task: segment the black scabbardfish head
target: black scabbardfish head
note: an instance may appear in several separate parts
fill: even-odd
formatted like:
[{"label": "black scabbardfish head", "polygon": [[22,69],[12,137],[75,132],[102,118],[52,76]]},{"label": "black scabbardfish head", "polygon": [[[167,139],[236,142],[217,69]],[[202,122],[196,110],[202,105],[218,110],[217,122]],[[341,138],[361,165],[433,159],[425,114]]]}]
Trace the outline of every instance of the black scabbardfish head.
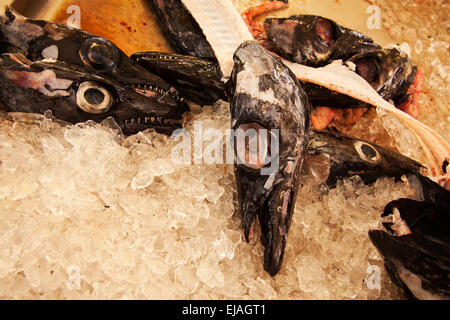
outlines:
[{"label": "black scabbardfish head", "polygon": [[399,179],[404,175],[413,174],[420,175],[420,172],[425,169],[421,164],[403,155],[366,141],[329,132],[312,131],[310,137],[304,168],[304,174],[310,174],[315,175],[319,182],[324,183],[330,188],[334,188],[338,180],[347,178],[356,175],[360,176],[366,184],[372,183],[382,177],[392,177]]},{"label": "black scabbardfish head", "polygon": [[149,71],[161,77],[174,86],[188,98],[194,102],[201,105],[209,105],[213,104],[219,99],[227,100],[224,89],[224,85],[221,80],[222,76],[219,65],[216,61],[211,61],[206,59],[183,55],[157,52],[139,52],[132,55],[130,58],[138,63]]},{"label": "black scabbardfish head", "polygon": [[413,66],[411,61],[407,54],[396,48],[383,48],[369,51],[355,55],[349,60],[355,64],[355,71],[371,85],[385,100],[393,100],[396,106],[402,105],[410,99],[410,94],[408,90],[413,82],[417,72],[417,67]]},{"label": "black scabbardfish head", "polygon": [[155,102],[136,91],[106,77],[89,73],[72,65],[57,60],[32,62],[28,60],[21,54],[2,54],[0,58],[0,103],[7,107],[8,111],[44,114],[48,109],[58,119],[75,124],[89,120],[100,122],[110,116],[118,123],[124,134],[133,134],[148,128],[153,128],[162,133],[169,134],[181,125],[182,120],[180,111],[164,104]]},{"label": "black scabbardfish head", "polygon": [[386,206],[382,215],[385,231],[379,230],[370,230],[368,236],[383,258],[386,269],[392,281],[403,289],[408,298],[434,300],[450,300],[450,192],[426,177],[410,174],[407,178],[416,191],[416,197],[420,200],[404,199],[399,199],[391,202]]},{"label": "black scabbardfish head", "polygon": [[47,108],[52,110],[54,115],[66,121],[73,122],[89,120],[101,120],[112,115],[126,133],[134,133],[147,128],[154,128],[162,132],[170,132],[181,125],[181,116],[188,108],[179,92],[164,80],[148,71],[133,61],[110,41],[83,31],[47,21],[33,20],[20,16],[10,9],[0,12],[0,40],[2,79],[0,86],[0,102],[15,112],[39,112]]},{"label": "black scabbardfish head", "polygon": [[358,32],[346,28],[329,19],[320,16],[310,15],[297,15],[287,18],[269,18],[265,20],[264,26],[268,38],[278,53],[286,58],[299,63],[311,66],[319,66],[327,64],[334,60],[341,59],[346,60],[356,54],[379,48],[379,46],[373,43],[372,39]]},{"label": "black scabbardfish head", "polygon": [[264,261],[264,269],[273,276],[280,270],[299,184],[299,177],[310,131],[310,104],[297,79],[287,67],[278,59],[269,54],[266,50],[255,42],[249,41],[241,45],[236,51],[234,57],[235,64],[230,80],[227,84],[227,90],[231,104],[232,126],[235,138],[235,173],[244,234],[247,240],[251,234],[257,216],[258,216],[262,234],[261,241],[265,248]]}]

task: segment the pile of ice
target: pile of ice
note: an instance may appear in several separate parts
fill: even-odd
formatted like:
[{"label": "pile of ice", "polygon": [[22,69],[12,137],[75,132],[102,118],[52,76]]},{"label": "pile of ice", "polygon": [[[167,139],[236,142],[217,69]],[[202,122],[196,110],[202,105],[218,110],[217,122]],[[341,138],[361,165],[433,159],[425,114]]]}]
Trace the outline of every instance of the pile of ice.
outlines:
[{"label": "pile of ice", "polygon": [[379,6],[382,10],[381,14],[384,28],[395,43],[407,43],[411,49],[412,60],[424,73],[424,89],[419,101],[420,120],[435,130],[448,141],[450,140],[450,116],[448,104],[450,96],[450,33],[448,28],[444,27],[449,25],[449,14],[450,2],[443,0],[426,0],[409,2],[384,0],[373,0],[374,4]]},{"label": "pile of ice", "polygon": [[[368,239],[367,230],[381,227],[379,217],[384,206],[391,200],[412,195],[412,191],[406,183],[382,179],[367,187],[357,178],[343,181],[338,188],[325,193],[311,180],[299,193],[283,266],[279,275],[273,278],[263,271],[263,249],[256,236],[250,245],[243,241],[239,215],[235,208],[235,192],[233,167],[225,165],[181,165],[171,161],[171,153],[177,142],[166,136],[149,131],[129,137],[122,136],[112,121],[63,126],[49,118],[28,119],[20,116],[14,121],[3,114],[0,123],[0,269],[0,298],[91,299],[125,298],[170,299],[227,299],[396,298],[400,295],[384,271],[381,258]],[[192,133],[193,120],[203,121],[203,130],[210,128],[226,131],[230,124],[228,104],[221,103],[186,116],[185,127]],[[377,266],[381,271],[381,283],[373,282]]]}]

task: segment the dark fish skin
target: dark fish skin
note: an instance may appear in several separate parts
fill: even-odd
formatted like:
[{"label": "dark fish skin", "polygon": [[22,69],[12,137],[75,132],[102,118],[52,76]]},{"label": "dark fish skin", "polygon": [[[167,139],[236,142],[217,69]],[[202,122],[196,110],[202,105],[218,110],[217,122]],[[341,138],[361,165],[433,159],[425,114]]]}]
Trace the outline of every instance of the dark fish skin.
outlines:
[{"label": "dark fish skin", "polygon": [[338,180],[358,174],[366,184],[374,183],[378,178],[385,177],[394,177],[398,179],[405,175],[410,174],[419,175],[424,168],[421,164],[405,156],[369,142],[330,132],[315,131],[311,131],[310,138],[307,150],[307,158],[304,165],[314,166],[314,161],[320,156],[321,161],[325,160],[326,169],[329,173],[324,182],[330,188],[334,188]]},{"label": "dark fish skin", "polygon": [[387,217],[396,209],[412,233],[404,235],[395,235],[392,223],[383,223],[387,231],[377,230],[369,230],[369,237],[384,259],[385,266],[392,281],[402,288],[408,298],[413,299],[450,299],[450,192],[427,178],[419,175],[410,175],[408,178],[419,194],[420,201],[408,199],[400,199],[390,202],[385,208],[382,217]]},{"label": "dark fish skin", "polygon": [[409,56],[396,48],[388,49],[384,48],[358,54],[348,60],[356,65],[356,72],[361,76],[387,101],[393,100],[396,106],[402,105],[409,99],[408,95],[408,91],[417,73],[417,67],[413,66]]},{"label": "dark fish skin", "polygon": [[[413,66],[411,60],[407,55],[396,48],[390,49],[377,49],[358,54],[350,58],[346,63],[351,63],[355,64],[355,72],[365,79],[379,95],[388,101],[392,100],[396,106],[401,106],[411,98],[408,91],[416,76],[417,72],[417,67]],[[369,107],[371,106],[363,102],[342,94],[338,94],[324,87],[311,83],[302,83],[313,106],[326,106],[334,108]]]},{"label": "dark fish skin", "polygon": [[[201,105],[210,105],[219,99],[228,100],[224,93],[224,83],[220,80],[222,76],[217,62],[189,56],[156,52],[141,52],[132,55],[131,58],[149,71],[159,76],[174,86],[191,100]],[[401,105],[409,99],[408,90],[416,74],[417,68],[412,65],[410,59],[401,52],[395,49],[383,49],[375,50],[354,56],[348,61],[357,64],[370,64],[377,70],[370,84],[386,101],[392,99],[396,105]],[[329,89],[313,83],[301,82],[303,88],[306,92],[312,107],[325,106],[333,108],[349,108],[372,107],[366,103],[346,95],[337,93]]]},{"label": "dark fish skin", "polygon": [[201,29],[193,17],[180,0],[149,0],[148,2],[157,16],[160,25],[171,45],[178,53],[212,60],[216,60],[213,50],[207,41]]},{"label": "dark fish skin", "polygon": [[[413,233],[424,234],[431,235],[443,242],[450,243],[450,217],[448,214],[450,207],[448,204],[435,204],[425,201],[419,201],[402,198],[391,202],[385,207],[382,216],[385,217],[392,213],[395,208],[400,211],[402,219],[406,221]],[[383,224],[387,231],[393,234],[392,223],[384,222]],[[450,197],[446,200],[450,202]]]},{"label": "dark fish skin", "polygon": [[[325,65],[334,60],[340,59],[346,60],[355,55],[380,48],[372,39],[356,31],[348,29],[340,25],[329,19],[320,16],[310,15],[295,15],[288,18],[269,18],[265,20],[264,27],[268,39],[279,54],[288,59],[298,63],[316,67]],[[318,28],[321,24],[325,28],[329,28],[329,40],[321,38]]]},{"label": "dark fish skin", "polygon": [[270,175],[262,175],[262,171],[251,168],[244,164],[235,163],[235,172],[239,202],[245,238],[248,240],[257,215],[262,231],[261,242],[265,248],[264,257],[264,268],[271,276],[275,276],[281,268],[286,242],[299,185],[299,178],[309,136],[310,126],[310,107],[307,97],[292,72],[279,60],[268,53],[265,49],[255,42],[249,41],[241,45],[236,51],[234,57],[235,63],[231,78],[227,85],[227,92],[229,96],[232,119],[232,129],[238,129],[253,123],[270,130],[279,129],[279,149],[278,156],[271,155],[271,164],[278,164],[278,170],[274,170]]},{"label": "dark fish skin", "polygon": [[[17,54],[2,54],[0,58],[0,103],[7,107],[8,111],[43,114],[46,110],[51,110],[53,115],[58,119],[75,124],[89,120],[100,121],[112,116],[121,128],[124,134],[133,134],[148,128],[153,128],[162,133],[169,134],[177,128],[181,127],[182,119],[180,110],[167,105],[158,103],[109,78],[85,72],[73,65],[57,61],[51,61],[25,62],[19,63],[20,59],[26,59]],[[77,95],[83,84],[94,90],[100,88],[111,100],[111,107],[99,114],[88,113],[82,110],[78,104]],[[62,88],[58,83],[66,83]]]},{"label": "dark fish skin", "polygon": [[[218,63],[216,62],[191,56],[165,53],[155,52],[140,52],[132,55],[131,58],[149,71],[159,76],[177,88],[185,96],[196,103],[202,105],[211,105],[219,99],[228,100],[227,96],[224,93],[225,87],[224,83],[220,80],[222,77]],[[338,94],[327,88],[317,85],[313,83],[301,82],[303,88],[307,94],[310,102],[314,106],[326,106],[334,108],[349,108],[370,107],[368,104],[343,94]]]},{"label": "dark fish skin", "polygon": [[343,94],[338,93],[327,88],[316,84],[315,83],[301,82],[305,91],[307,94],[312,106],[315,107],[319,107],[342,108],[352,108],[371,107],[370,105],[364,102]]},{"label": "dark fish skin", "polygon": [[448,243],[443,243],[430,236],[418,234],[411,234],[399,237],[392,236],[383,231],[377,230],[373,230],[369,232],[369,237],[384,259],[386,269],[392,281],[400,287],[409,299],[429,299],[433,300],[450,299],[449,281],[450,269],[450,248]]},{"label": "dark fish skin", "polygon": [[419,201],[408,199],[400,199],[393,201],[386,205],[382,217],[386,218],[396,210],[409,228],[411,233],[403,235],[395,234],[393,222],[383,222],[386,231],[378,230],[369,231],[369,238],[383,257],[385,266],[392,281],[402,288],[408,298],[413,299],[450,299],[450,192],[431,180],[420,175],[408,175],[408,179],[418,194]]},{"label": "dark fish skin", "polygon": [[[161,132],[170,133],[173,128],[181,126],[181,115],[189,109],[183,97],[175,88],[158,76],[149,72],[127,56],[110,41],[83,31],[51,22],[28,19],[16,14],[12,9],[6,9],[0,16],[0,44],[3,80],[0,84],[0,103],[17,112],[41,112],[51,104],[54,115],[64,116],[63,120],[74,123],[84,119],[102,120],[113,113],[125,132],[131,134],[147,128],[154,128]],[[20,73],[22,71],[40,73],[46,70],[55,72],[59,79],[72,80],[72,85],[84,83],[91,79],[99,86],[110,92],[114,99],[107,112],[93,114],[82,110],[76,104],[68,108],[67,104],[47,93],[33,89],[23,81],[10,81],[3,72],[8,71],[10,76],[15,72],[26,78],[36,78],[36,75]],[[97,92],[96,100],[100,98],[98,88],[91,88]],[[78,88],[70,87],[76,93]],[[133,103],[137,104],[133,110]],[[21,92],[22,96],[16,96]]]},{"label": "dark fish skin", "polygon": [[130,58],[138,63],[149,71],[159,76],[174,86],[188,98],[194,102],[201,105],[211,105],[219,99],[226,100],[224,83],[220,80],[222,76],[219,65],[215,62],[205,59],[189,56],[156,52],[140,52],[132,55]]}]

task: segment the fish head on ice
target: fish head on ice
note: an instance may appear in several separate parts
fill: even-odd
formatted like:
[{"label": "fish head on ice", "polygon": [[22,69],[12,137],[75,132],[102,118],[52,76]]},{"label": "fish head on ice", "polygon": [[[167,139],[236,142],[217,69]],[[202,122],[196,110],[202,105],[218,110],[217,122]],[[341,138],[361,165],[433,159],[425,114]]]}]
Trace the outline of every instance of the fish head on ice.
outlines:
[{"label": "fish head on ice", "polygon": [[[52,22],[27,19],[8,8],[0,14],[0,48],[2,56],[2,67],[5,71],[0,98],[1,102],[13,111],[22,112],[30,112],[43,111],[44,105],[50,107],[56,117],[63,116],[62,120],[73,122],[103,119],[112,115],[125,132],[131,134],[147,128],[154,128],[160,132],[169,133],[174,129],[181,126],[181,116],[188,108],[182,96],[175,88],[159,77],[148,71],[132,60],[109,40],[89,33]],[[18,104],[11,92],[18,93],[23,91]],[[68,108],[69,95],[72,107]]]},{"label": "fish head on ice", "polygon": [[329,19],[320,16],[312,15],[295,15],[288,18],[269,18],[264,21],[264,28],[268,38],[276,51],[286,58],[299,63],[311,66],[319,66],[327,64],[334,60],[341,59],[345,60],[356,54],[375,49],[380,47],[374,43],[372,39],[356,31],[348,29]]},{"label": "fish head on ice", "polygon": [[273,276],[280,270],[298,188],[300,172],[308,141],[310,128],[310,104],[297,79],[283,63],[254,41],[250,41],[242,44],[236,51],[234,57],[234,68],[230,80],[226,86],[229,95],[236,154],[235,173],[244,234],[247,240],[250,238],[257,215],[261,229],[261,241],[265,248],[264,259],[264,269]]},{"label": "fish head on ice", "polygon": [[421,164],[401,154],[366,141],[330,132],[312,131],[310,137],[305,161],[303,174],[312,176],[321,183],[325,183],[329,188],[334,188],[338,180],[357,175],[367,184],[373,183],[378,179],[382,177],[392,177],[399,179],[404,175],[411,174],[415,174],[419,175],[426,170]]}]

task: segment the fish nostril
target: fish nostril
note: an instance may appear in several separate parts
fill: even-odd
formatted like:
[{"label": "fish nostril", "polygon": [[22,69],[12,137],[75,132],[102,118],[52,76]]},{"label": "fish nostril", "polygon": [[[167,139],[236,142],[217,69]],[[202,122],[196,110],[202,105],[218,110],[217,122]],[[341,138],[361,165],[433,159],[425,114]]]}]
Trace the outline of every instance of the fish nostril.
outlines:
[{"label": "fish nostril", "polygon": [[316,32],[319,37],[325,44],[330,45],[334,44],[336,40],[334,32],[334,28],[331,22],[325,19],[321,18],[320,17],[317,21],[316,26]]}]

